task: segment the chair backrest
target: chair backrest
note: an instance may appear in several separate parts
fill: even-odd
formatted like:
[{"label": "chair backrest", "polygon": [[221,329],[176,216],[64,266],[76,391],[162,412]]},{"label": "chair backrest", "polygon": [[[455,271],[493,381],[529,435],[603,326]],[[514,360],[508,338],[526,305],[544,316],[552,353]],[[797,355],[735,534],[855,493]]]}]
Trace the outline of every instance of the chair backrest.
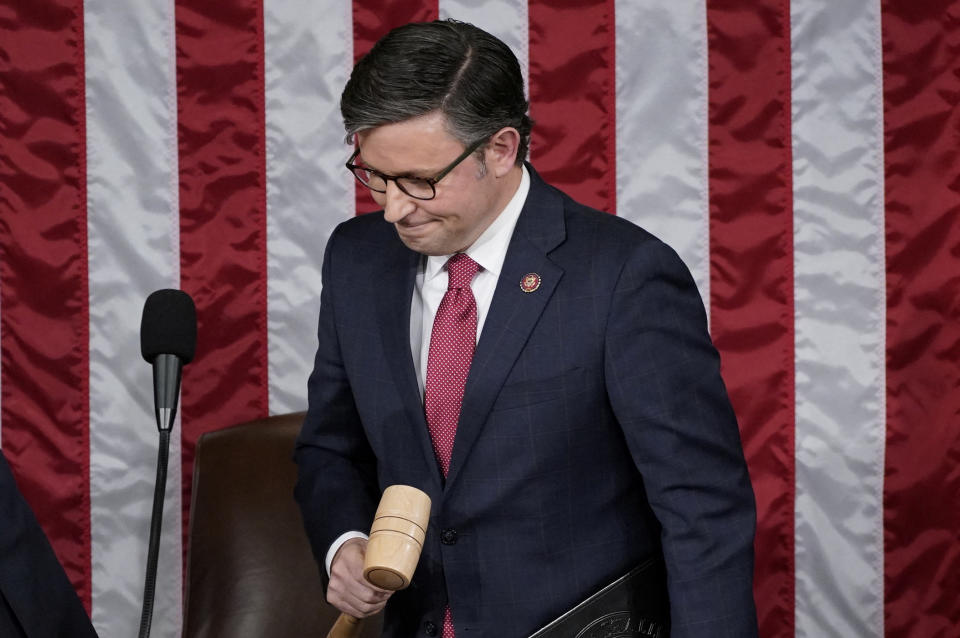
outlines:
[{"label": "chair backrest", "polygon": [[[339,613],[325,602],[318,567],[306,538],[299,509],[292,496],[297,473],[292,458],[294,443],[304,416],[303,412],[266,418],[201,435],[196,449],[191,505],[184,631],[184,638],[290,638],[324,637]],[[366,622],[363,637],[370,638],[380,635],[380,617]]]}]

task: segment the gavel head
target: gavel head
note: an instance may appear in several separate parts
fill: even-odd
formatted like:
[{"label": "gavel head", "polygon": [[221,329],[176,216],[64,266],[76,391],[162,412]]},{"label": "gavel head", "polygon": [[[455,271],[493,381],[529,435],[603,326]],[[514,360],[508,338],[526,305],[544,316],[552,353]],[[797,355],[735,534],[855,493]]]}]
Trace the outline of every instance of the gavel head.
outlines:
[{"label": "gavel head", "polygon": [[429,496],[416,488],[403,485],[392,485],[384,491],[372,526],[365,556],[364,577],[371,583],[386,590],[398,590],[406,588],[410,582],[420,557],[428,525],[431,503]]}]

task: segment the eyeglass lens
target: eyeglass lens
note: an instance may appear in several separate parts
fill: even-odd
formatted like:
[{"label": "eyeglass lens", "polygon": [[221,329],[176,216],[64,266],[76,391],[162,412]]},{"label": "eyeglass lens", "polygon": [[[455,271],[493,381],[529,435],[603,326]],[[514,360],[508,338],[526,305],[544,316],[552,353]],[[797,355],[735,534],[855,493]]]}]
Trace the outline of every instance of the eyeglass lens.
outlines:
[{"label": "eyeglass lens", "polygon": [[[434,197],[434,192],[429,182],[423,179],[407,177],[399,177],[395,179],[398,187],[412,197],[428,199]],[[387,188],[386,181],[382,176],[372,171],[357,167],[355,174],[359,177],[360,181],[373,190],[379,192],[386,192]]]}]

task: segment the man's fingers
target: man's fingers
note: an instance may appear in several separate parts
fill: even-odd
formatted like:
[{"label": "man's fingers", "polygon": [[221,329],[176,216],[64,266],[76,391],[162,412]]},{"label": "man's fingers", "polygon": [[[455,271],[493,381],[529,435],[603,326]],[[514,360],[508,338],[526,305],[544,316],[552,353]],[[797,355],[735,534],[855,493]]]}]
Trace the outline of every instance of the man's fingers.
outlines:
[{"label": "man's fingers", "polygon": [[330,580],[327,591],[327,601],[339,610],[356,617],[364,617],[375,614],[383,608],[392,592],[376,587],[365,580],[362,575],[366,541],[362,539],[351,539],[343,544],[334,557],[331,567]]},{"label": "man's fingers", "polygon": [[328,587],[328,597],[330,593],[336,594],[339,598],[353,603],[357,602],[365,604],[375,604],[385,602],[393,592],[377,589],[364,582],[331,580],[330,585]]},{"label": "man's fingers", "polygon": [[328,602],[339,610],[359,618],[370,616],[380,611],[385,605],[392,592],[385,592],[368,590],[359,596],[350,591],[336,591],[328,589]]}]

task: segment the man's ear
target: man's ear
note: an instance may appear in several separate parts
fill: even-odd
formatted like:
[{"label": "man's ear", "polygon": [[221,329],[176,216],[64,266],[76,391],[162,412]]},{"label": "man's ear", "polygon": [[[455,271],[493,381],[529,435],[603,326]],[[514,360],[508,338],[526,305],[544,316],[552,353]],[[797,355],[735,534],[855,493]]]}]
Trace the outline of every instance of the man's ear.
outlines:
[{"label": "man's ear", "polygon": [[498,178],[507,175],[515,165],[516,156],[518,151],[520,140],[520,133],[514,127],[504,127],[498,131],[490,138],[485,151],[485,159],[489,170]]}]

